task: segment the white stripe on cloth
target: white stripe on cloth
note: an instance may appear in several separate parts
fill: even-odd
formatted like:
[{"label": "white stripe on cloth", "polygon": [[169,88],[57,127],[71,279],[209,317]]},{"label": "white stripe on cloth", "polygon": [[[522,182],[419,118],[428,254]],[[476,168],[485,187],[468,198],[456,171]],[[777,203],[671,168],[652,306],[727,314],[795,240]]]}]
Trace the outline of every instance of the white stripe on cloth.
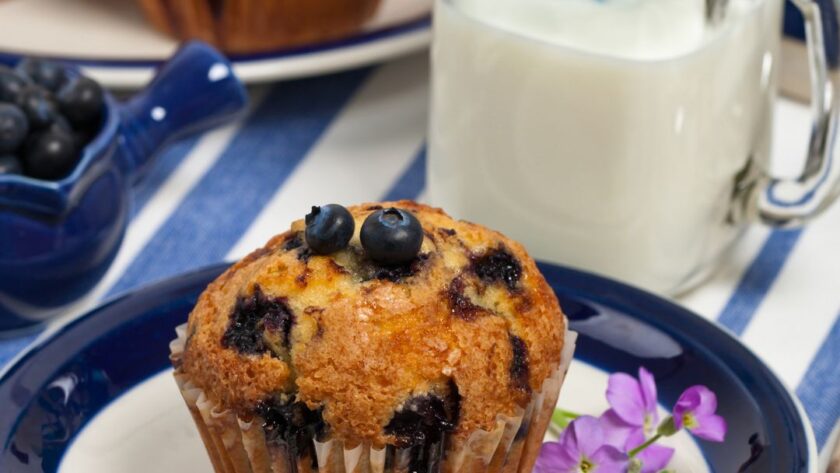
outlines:
[{"label": "white stripe on cloth", "polygon": [[[205,133],[187,155],[179,166],[163,183],[142,209],[139,210],[128,226],[124,240],[112,264],[104,276],[90,292],[67,313],[71,317],[85,312],[96,306],[158,230],[178,206],[183,199],[213,165],[246,121],[247,115],[234,122]],[[264,98],[267,92],[268,87],[260,87],[249,90],[251,105],[250,110],[254,110]]]},{"label": "white stripe on cloth", "polygon": [[811,361],[831,328],[840,309],[840,253],[837,240],[840,233],[840,206],[833,206],[826,214],[812,223],[804,231],[778,278],[742,336],[742,340],[761,357],[780,377],[789,386],[796,386],[808,368]]},{"label": "white stripe on cloth", "polygon": [[271,199],[254,222],[227,255],[228,260],[238,259],[264,244],[272,236],[286,230],[290,222],[302,218],[313,205],[332,203],[350,204],[379,199],[410,162],[422,144],[427,116],[428,86],[428,67],[426,55],[422,53],[380,67],[367,81],[335,120],[287,181]]},{"label": "white stripe on cloth", "polygon": [[424,189],[416,198],[415,200],[418,202],[424,203],[428,203],[429,201],[428,191]]}]

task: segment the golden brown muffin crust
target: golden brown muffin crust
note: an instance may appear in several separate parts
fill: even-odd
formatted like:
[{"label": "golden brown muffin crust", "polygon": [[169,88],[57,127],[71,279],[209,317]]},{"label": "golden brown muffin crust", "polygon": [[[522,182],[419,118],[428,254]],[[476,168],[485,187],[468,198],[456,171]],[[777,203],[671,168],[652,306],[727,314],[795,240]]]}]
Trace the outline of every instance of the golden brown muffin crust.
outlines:
[{"label": "golden brown muffin crust", "polygon": [[138,0],[148,21],[160,31],[183,40],[199,39],[210,43],[227,53],[246,54],[271,51],[282,48],[317,44],[346,37],[358,32],[377,10],[381,0],[240,0],[223,2],[203,0]]},{"label": "golden brown muffin crust", "polygon": [[[331,434],[351,444],[367,440],[378,446],[396,442],[384,429],[408,399],[429,394],[447,396],[454,387],[460,397],[455,438],[463,438],[477,428],[490,429],[497,415],[516,415],[560,362],[565,321],[556,298],[523,246],[477,224],[452,219],[440,210],[405,200],[348,207],[356,222],[356,230],[348,248],[327,256],[311,254],[303,239],[304,221],[295,221],[290,229],[230,268],[206,289],[189,318],[188,341],[180,369],[215,401],[248,419],[259,402],[282,393],[293,393],[312,410],[320,409]],[[420,221],[426,234],[417,260],[399,269],[384,268],[366,260],[358,235],[365,218],[380,207],[409,209]],[[234,312],[255,308],[273,313],[265,322],[258,352],[247,353],[222,343]],[[289,322],[288,345],[280,327]]]}]

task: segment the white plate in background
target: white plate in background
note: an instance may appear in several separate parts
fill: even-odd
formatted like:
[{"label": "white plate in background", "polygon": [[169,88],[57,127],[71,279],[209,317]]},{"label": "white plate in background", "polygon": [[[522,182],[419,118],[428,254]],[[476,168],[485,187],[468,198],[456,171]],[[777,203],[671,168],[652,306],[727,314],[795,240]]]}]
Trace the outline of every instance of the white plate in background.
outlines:
[{"label": "white plate in background", "polygon": [[[0,62],[13,63],[22,55],[44,56],[76,63],[95,79],[111,88],[138,88],[151,78],[154,68],[177,48],[177,42],[152,28],[146,21],[135,0],[0,0]],[[322,74],[379,62],[422,49],[428,45],[431,36],[429,16],[433,0],[384,0],[378,12],[358,35],[341,40],[259,54],[232,57],[237,74],[246,82],[252,83]]]}]

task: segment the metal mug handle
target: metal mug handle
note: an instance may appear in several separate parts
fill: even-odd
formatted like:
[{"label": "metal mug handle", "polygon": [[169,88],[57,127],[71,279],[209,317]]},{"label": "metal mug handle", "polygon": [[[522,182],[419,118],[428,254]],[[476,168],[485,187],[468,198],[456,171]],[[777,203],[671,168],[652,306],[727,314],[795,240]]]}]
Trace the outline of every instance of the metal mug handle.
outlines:
[{"label": "metal mug handle", "polygon": [[766,170],[753,170],[757,175],[752,179],[742,180],[741,188],[736,190],[736,195],[740,193],[739,211],[746,220],[759,221],[772,226],[785,228],[801,226],[827,209],[840,195],[840,165],[836,158],[838,123],[840,116],[840,61],[838,57],[838,8],[840,0],[792,0],[804,17],[810,68],[811,102],[813,120],[804,169],[799,178],[787,179],[770,177]]}]

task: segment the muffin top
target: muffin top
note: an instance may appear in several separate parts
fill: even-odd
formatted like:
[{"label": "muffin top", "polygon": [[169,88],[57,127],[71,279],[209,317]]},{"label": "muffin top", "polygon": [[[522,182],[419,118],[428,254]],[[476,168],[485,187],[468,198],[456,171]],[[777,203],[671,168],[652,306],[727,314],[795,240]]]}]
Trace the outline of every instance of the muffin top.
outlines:
[{"label": "muffin top", "polygon": [[[360,442],[405,447],[433,440],[444,431],[461,440],[477,429],[493,429],[497,415],[517,415],[560,363],[565,321],[556,297],[520,244],[477,224],[453,219],[440,210],[409,201],[364,204],[348,208],[356,227],[347,247],[326,255],[316,254],[307,242],[303,219],[233,266],[207,287],[190,315],[184,354],[176,363],[178,369],[217,403],[247,420],[259,415],[268,431],[288,436],[296,429],[315,428],[318,435],[341,439],[351,446]],[[423,237],[419,252],[407,263],[389,266],[374,262],[361,245],[360,230],[369,214],[393,207],[408,211],[420,221]]]}]

